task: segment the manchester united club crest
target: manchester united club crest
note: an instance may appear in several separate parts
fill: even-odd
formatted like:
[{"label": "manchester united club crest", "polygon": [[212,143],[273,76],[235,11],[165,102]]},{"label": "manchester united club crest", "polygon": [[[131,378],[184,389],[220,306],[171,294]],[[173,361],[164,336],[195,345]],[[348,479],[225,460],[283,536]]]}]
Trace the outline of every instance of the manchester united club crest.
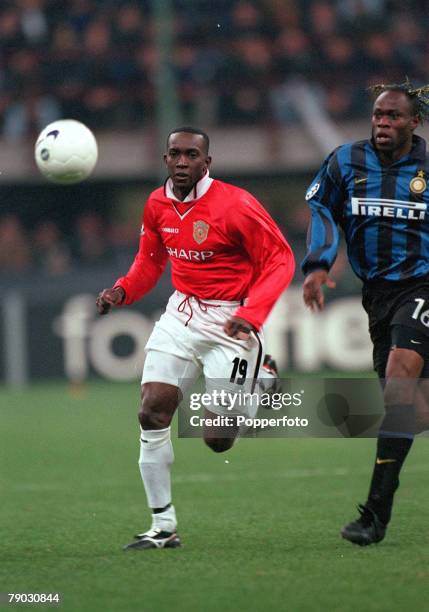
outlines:
[{"label": "manchester united club crest", "polygon": [[412,192],[416,194],[420,194],[424,192],[426,190],[427,184],[425,178],[425,174],[423,170],[419,170],[416,177],[413,178],[410,183],[410,188]]},{"label": "manchester united club crest", "polygon": [[195,241],[199,244],[205,241],[208,235],[209,227],[211,226],[204,221],[200,220],[193,223],[193,237]]}]

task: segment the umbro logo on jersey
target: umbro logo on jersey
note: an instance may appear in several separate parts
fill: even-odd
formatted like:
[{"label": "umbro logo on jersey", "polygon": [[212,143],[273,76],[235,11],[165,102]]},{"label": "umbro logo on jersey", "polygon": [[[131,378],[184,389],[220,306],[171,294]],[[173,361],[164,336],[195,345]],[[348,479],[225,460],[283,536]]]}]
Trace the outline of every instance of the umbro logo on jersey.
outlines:
[{"label": "umbro logo on jersey", "polygon": [[161,230],[161,232],[176,234],[180,233],[178,228],[162,227]]},{"label": "umbro logo on jersey", "polygon": [[362,216],[387,217],[408,220],[424,220],[427,208],[427,204],[423,202],[413,202],[389,199],[375,198],[363,198],[353,197],[351,202],[352,206],[352,214]]}]

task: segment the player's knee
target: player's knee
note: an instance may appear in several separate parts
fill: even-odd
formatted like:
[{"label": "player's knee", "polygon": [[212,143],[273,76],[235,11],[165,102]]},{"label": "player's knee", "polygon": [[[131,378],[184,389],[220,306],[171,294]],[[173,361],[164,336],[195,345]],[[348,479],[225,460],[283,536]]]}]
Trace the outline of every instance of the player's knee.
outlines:
[{"label": "player's knee", "polygon": [[414,378],[414,369],[411,364],[402,358],[397,358],[393,357],[390,361],[387,370],[386,375],[387,379],[392,378]]},{"label": "player's knee", "polygon": [[151,401],[143,401],[138,414],[138,418],[142,429],[147,430],[160,429],[168,427],[171,421],[171,414],[164,411],[162,406],[155,400]]},{"label": "player's knee", "polygon": [[142,398],[141,405],[138,416],[141,427],[146,430],[167,428],[170,425],[172,417],[177,406],[177,396],[160,392],[155,388],[148,385],[144,385],[142,391]]},{"label": "player's knee", "polygon": [[386,378],[406,378],[410,379],[417,378],[420,376],[424,363],[424,359],[417,351],[403,348],[395,348],[390,351],[386,368]]},{"label": "player's knee", "polygon": [[424,360],[417,352],[404,349],[393,349],[390,353],[386,368],[384,394],[386,400],[386,396],[409,394],[414,388],[420,375]]},{"label": "player's knee", "polygon": [[233,446],[234,440],[233,438],[224,438],[208,437],[204,436],[204,441],[208,447],[212,449],[215,453],[220,453],[224,452],[228,450]]},{"label": "player's knee", "polygon": [[158,412],[145,411],[144,408],[141,408],[138,414],[138,418],[141,426],[143,430],[149,430],[162,429],[168,427],[171,421],[170,417],[162,413]]},{"label": "player's knee", "polygon": [[423,363],[422,357],[414,352],[406,350],[397,349],[391,351],[386,370],[386,378],[384,388],[384,400],[387,405],[391,404],[412,403],[416,387]]}]

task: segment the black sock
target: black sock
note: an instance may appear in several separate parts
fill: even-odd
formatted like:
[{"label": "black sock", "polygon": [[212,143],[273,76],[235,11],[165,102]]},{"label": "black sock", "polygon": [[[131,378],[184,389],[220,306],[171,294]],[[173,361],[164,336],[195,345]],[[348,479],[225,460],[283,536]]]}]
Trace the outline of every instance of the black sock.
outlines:
[{"label": "black sock", "polygon": [[386,406],[386,413],[381,425],[377,445],[377,453],[368,498],[367,504],[378,516],[385,525],[390,521],[392,509],[394,494],[399,485],[399,473],[413,442],[414,431],[415,409],[413,405],[403,404]]},{"label": "black sock", "polygon": [[377,440],[377,455],[370,487],[367,504],[377,515],[385,525],[390,521],[394,494],[399,485],[399,474],[403,464],[413,442],[413,438],[389,438],[382,436]]},{"label": "black sock", "polygon": [[152,514],[156,514],[161,513],[165,511],[171,506],[171,502],[165,506],[161,508],[151,508],[151,510]]}]

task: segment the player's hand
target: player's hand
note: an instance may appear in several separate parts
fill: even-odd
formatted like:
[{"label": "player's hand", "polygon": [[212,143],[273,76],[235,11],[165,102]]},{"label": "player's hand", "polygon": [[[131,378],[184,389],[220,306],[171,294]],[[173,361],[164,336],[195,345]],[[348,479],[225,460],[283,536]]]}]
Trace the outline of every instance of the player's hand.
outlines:
[{"label": "player's hand", "polygon": [[223,329],[228,336],[242,340],[248,340],[250,336],[251,331],[254,331],[254,327],[252,325],[242,318],[233,316],[226,322]]},{"label": "player's hand", "polygon": [[110,310],[112,306],[116,306],[122,303],[125,296],[125,292],[121,287],[112,288],[106,289],[100,292],[96,300],[97,309],[99,314],[102,315],[107,314]]},{"label": "player's hand", "polygon": [[303,286],[303,297],[305,305],[313,311],[324,309],[324,296],[322,286],[325,285],[329,288],[335,288],[336,284],[328,275],[327,270],[316,270],[306,276]]}]

